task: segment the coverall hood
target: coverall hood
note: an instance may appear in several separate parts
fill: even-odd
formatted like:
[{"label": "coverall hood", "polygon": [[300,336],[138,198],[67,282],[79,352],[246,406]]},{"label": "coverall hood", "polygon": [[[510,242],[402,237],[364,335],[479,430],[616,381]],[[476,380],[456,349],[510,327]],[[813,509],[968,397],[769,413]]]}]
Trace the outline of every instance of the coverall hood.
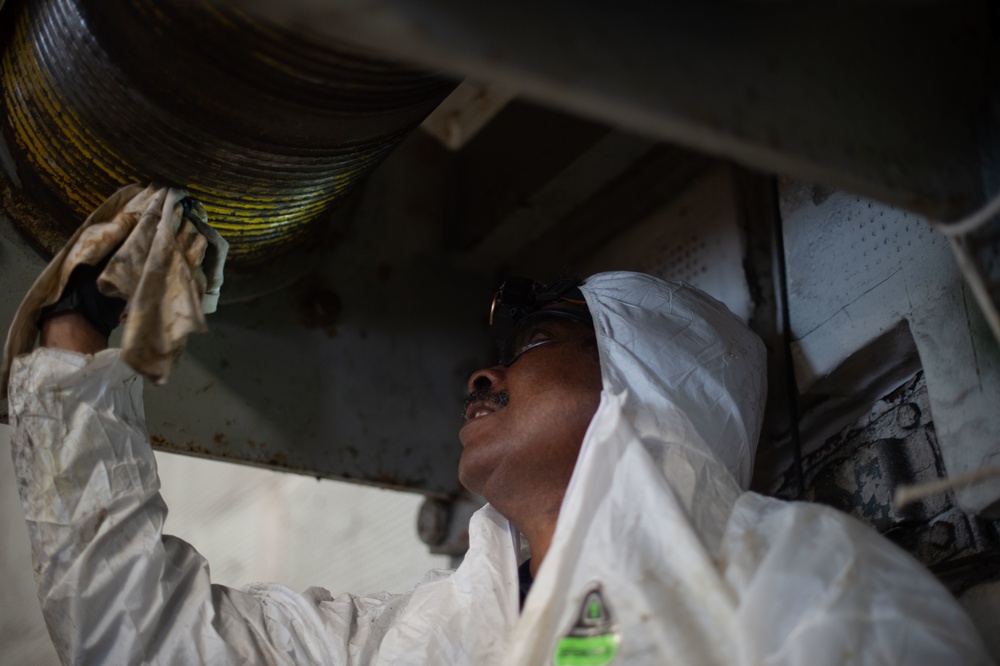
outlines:
[{"label": "coverall hood", "polygon": [[644,274],[625,272],[595,274],[581,286],[593,317],[599,347],[604,390],[613,396],[622,396],[624,413],[644,443],[654,439],[666,446],[687,448],[689,455],[709,454],[720,461],[744,490],[749,487],[766,395],[766,352],[760,338],[720,302],[686,284],[672,283]]}]

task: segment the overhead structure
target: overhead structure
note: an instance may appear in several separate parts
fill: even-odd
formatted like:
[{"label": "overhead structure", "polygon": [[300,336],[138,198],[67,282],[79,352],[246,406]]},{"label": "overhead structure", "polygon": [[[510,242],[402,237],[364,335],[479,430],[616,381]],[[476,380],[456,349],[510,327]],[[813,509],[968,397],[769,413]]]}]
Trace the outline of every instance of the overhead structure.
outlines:
[{"label": "overhead structure", "polygon": [[994,67],[996,14],[989,3],[935,1],[906,4],[885,0],[861,3],[654,3],[631,0],[620,2],[409,0],[216,0],[223,6],[235,7],[451,73],[520,91],[524,97],[565,111],[767,171],[819,182],[941,220],[957,219],[977,209],[998,186],[996,178],[983,178],[983,169],[996,171],[1000,155]]}]

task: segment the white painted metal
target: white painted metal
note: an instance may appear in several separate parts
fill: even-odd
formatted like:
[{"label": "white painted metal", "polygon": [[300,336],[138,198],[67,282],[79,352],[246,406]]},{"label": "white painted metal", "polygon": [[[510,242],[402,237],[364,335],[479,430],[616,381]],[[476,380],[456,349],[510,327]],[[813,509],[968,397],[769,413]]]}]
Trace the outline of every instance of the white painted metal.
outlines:
[{"label": "white painted metal", "polygon": [[[794,337],[795,370],[800,391],[807,394],[853,355],[906,320],[926,376],[933,418],[945,466],[950,474],[963,474],[1000,461],[1000,409],[1000,349],[990,333],[953,260],[945,237],[935,234],[923,220],[903,211],[849,195],[795,182],[782,183],[781,208],[785,232],[790,320]],[[994,481],[957,492],[960,505],[969,512],[995,514],[1000,496],[1000,482]],[[895,354],[873,361],[864,371],[876,375],[898,360]],[[842,424],[829,424],[835,432]]]}]

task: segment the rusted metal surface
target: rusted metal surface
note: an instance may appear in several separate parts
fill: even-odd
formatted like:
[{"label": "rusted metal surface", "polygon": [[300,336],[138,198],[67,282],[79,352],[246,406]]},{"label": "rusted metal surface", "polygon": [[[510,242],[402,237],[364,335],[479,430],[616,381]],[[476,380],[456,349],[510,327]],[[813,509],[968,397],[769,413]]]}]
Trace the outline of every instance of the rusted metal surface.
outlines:
[{"label": "rusted metal surface", "polygon": [[453,566],[457,566],[469,548],[469,522],[472,515],[485,504],[485,500],[480,497],[465,493],[446,500],[430,497],[426,498],[420,509],[417,521],[418,536],[428,546],[431,553],[448,555],[453,558]]},{"label": "rusted metal surface", "polygon": [[454,82],[250,17],[239,11],[202,2],[153,2],[103,3],[92,0],[30,0],[5,7],[4,46],[0,67],[5,115],[3,126],[28,196],[62,222],[54,229],[41,229],[38,219],[24,217],[26,230],[52,249],[50,236],[63,237],[117,187],[132,181],[156,181],[182,186],[206,204],[213,225],[229,239],[232,264],[259,261],[295,244],[426,116],[454,86]]},{"label": "rusted metal surface", "polygon": [[933,571],[958,594],[973,585],[1000,577],[1000,522],[971,515],[960,509],[952,492],[931,497],[900,509],[893,504],[893,492],[898,485],[936,481],[947,473],[937,438],[923,374],[919,373],[902,386],[876,402],[864,417],[828,439],[823,445],[803,458],[805,493],[800,496],[796,491],[796,471],[789,469],[776,480],[770,491],[780,496],[824,503],[855,516],[907,550]]},{"label": "rusted metal surface", "polygon": [[304,327],[312,329],[317,328],[321,329],[330,337],[335,337],[337,333],[337,323],[343,309],[340,297],[333,287],[320,275],[311,274],[303,277],[292,286],[290,294],[298,312],[298,320]]}]

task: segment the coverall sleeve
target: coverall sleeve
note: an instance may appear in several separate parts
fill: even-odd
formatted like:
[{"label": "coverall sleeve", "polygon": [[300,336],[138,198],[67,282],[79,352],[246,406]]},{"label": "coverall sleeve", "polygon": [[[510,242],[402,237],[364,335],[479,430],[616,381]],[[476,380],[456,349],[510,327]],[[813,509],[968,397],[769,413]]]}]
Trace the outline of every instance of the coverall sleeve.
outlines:
[{"label": "coverall sleeve", "polygon": [[210,583],[208,563],[190,544],[161,533],[167,510],[161,498],[155,462],[144,423],[141,379],[120,359],[118,350],[108,350],[91,357],[59,350],[41,349],[15,360],[10,382],[10,406],[15,473],[32,546],[34,568],[42,610],[58,654],[64,663],[327,663],[370,662],[378,655],[379,630],[398,613],[403,599],[389,595],[362,599],[347,595],[335,599],[319,587],[299,594],[281,586],[263,585],[239,591]]}]

